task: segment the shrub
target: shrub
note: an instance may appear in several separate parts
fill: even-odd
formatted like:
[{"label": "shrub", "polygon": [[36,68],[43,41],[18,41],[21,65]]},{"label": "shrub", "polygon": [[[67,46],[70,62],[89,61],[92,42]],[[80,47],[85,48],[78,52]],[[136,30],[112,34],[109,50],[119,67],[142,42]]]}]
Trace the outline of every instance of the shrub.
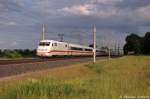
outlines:
[{"label": "shrub", "polygon": [[18,58],[22,57],[21,54],[20,54],[15,51],[5,50],[3,53],[3,57],[10,58]]}]

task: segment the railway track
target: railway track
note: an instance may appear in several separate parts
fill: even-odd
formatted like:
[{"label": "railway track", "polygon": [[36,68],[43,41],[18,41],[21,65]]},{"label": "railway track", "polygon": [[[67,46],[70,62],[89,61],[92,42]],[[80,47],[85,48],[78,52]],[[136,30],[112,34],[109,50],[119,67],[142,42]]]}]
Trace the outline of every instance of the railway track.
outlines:
[{"label": "railway track", "polygon": [[[86,62],[92,60],[92,58],[87,57],[85,58],[81,57],[77,58],[77,57],[75,58],[56,58],[50,59],[52,58],[48,59],[35,59],[27,60],[29,59],[21,60],[5,60],[4,62],[0,61],[0,78],[9,77],[7,76],[17,75],[29,72],[38,71],[46,69],[56,68],[57,67],[68,66],[72,64],[81,63]],[[105,57],[101,57],[98,59],[102,59]]]},{"label": "railway track", "polygon": [[[68,57],[63,58],[65,57],[53,57],[51,58],[47,58],[39,59],[41,58],[29,59],[22,59],[8,60],[0,60],[0,66],[3,65],[16,64],[29,63],[43,62],[48,61],[54,61],[58,60],[71,59]],[[72,57],[72,59],[76,59],[80,57],[78,57]]]}]

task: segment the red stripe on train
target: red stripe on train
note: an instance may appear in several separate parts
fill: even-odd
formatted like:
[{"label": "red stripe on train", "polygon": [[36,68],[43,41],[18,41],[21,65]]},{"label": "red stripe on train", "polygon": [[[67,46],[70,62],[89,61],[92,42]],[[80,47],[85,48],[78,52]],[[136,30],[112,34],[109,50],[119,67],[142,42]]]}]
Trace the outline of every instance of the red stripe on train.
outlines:
[{"label": "red stripe on train", "polygon": [[93,52],[89,52],[77,51],[70,51],[58,50],[53,50],[49,51],[49,53],[56,52],[69,52],[82,53],[91,53]]}]

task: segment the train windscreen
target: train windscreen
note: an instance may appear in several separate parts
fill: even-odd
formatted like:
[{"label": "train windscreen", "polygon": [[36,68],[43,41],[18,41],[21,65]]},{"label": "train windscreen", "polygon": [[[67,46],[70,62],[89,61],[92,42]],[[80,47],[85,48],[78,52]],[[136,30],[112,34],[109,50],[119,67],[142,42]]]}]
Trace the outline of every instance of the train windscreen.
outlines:
[{"label": "train windscreen", "polygon": [[39,46],[49,46],[50,44],[50,42],[41,42],[40,41]]}]

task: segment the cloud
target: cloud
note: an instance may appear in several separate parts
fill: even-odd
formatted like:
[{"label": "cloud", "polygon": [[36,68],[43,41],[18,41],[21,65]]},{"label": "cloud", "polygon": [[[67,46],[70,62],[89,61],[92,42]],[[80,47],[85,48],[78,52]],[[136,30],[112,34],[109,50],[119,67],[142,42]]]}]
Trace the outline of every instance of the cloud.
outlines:
[{"label": "cloud", "polygon": [[89,0],[90,3],[94,4],[107,5],[116,5],[114,4],[124,1],[122,0]]},{"label": "cloud", "polygon": [[148,6],[146,6],[139,9],[137,11],[140,17],[141,15],[143,18],[150,19],[150,13],[148,13],[150,10],[150,5]]},{"label": "cloud", "polygon": [[108,9],[106,5],[103,5],[91,3],[86,3],[82,5],[75,5],[68,7],[63,8],[59,10],[61,12],[62,10],[63,14],[63,15],[67,15],[72,16],[70,15],[75,16],[73,15],[80,16],[88,16],[102,18],[107,18],[112,17],[118,15],[118,12],[121,11],[113,6],[110,6]]},{"label": "cloud", "polygon": [[83,15],[84,16],[92,14],[92,10],[91,12],[92,8],[90,5],[74,5],[70,7],[66,7],[61,10],[67,13],[78,15]]},{"label": "cloud", "polygon": [[[47,27],[47,38],[57,38],[57,33],[63,33],[66,35],[65,40],[70,42],[74,42],[78,41],[72,32],[73,31],[78,31],[82,28],[87,34],[83,34],[86,44],[89,44],[91,41],[91,26],[96,23],[97,29],[97,36],[99,41],[104,38],[112,37],[112,39],[116,40],[120,40],[120,42],[124,42],[125,35],[129,32],[136,32],[140,34],[143,32],[150,31],[150,13],[149,15],[150,7],[150,0],[0,0],[0,38],[0,42],[5,42],[5,44],[0,44],[1,48],[7,45],[9,45],[5,48],[9,48],[10,44],[8,43],[15,41],[20,43],[13,48],[26,48],[24,47],[31,48],[36,47],[36,44],[40,38],[43,22]],[[7,40],[9,37],[9,41]]]},{"label": "cloud", "polygon": [[0,11],[1,13],[14,12],[21,12],[23,8],[23,7],[19,5],[19,4],[14,1],[16,0],[0,0]]},{"label": "cloud", "polygon": [[122,0],[121,2],[117,2],[115,5],[120,8],[123,9],[129,9],[133,10],[136,9],[150,5],[150,0]]},{"label": "cloud", "polygon": [[0,24],[2,25],[9,26],[14,26],[18,23],[11,21],[7,21],[9,22],[4,21],[2,22],[1,20]]}]

